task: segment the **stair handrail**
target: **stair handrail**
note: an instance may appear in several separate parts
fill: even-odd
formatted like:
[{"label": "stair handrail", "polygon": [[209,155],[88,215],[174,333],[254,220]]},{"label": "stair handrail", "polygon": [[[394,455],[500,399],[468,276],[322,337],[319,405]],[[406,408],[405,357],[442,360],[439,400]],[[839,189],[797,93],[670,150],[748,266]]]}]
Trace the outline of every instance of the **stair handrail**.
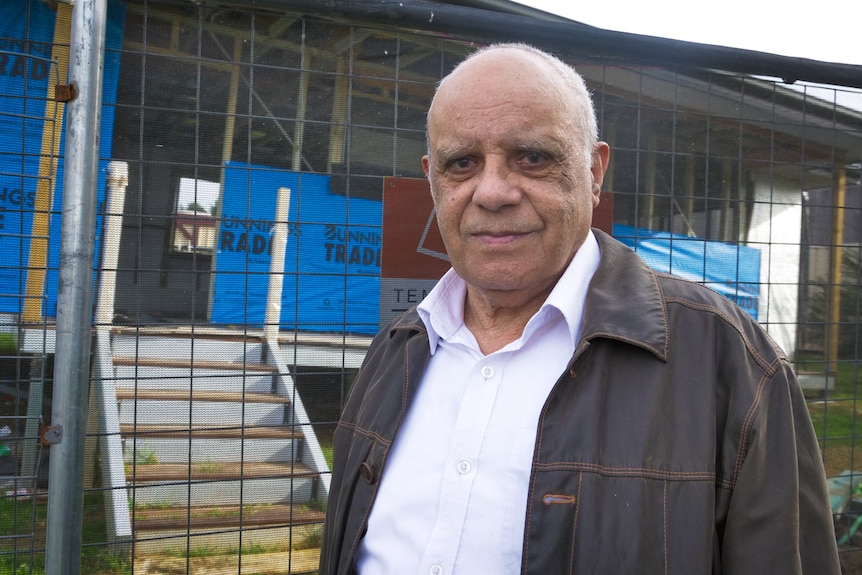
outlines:
[{"label": "stair handrail", "polygon": [[111,161],[108,166],[107,191],[106,203],[103,216],[103,226],[104,230],[101,249],[102,257],[99,277],[96,313],[96,327],[110,326],[113,321],[117,270],[119,255],[125,197],[129,179],[127,162],[121,161]]},{"label": "stair handrail", "polygon": [[275,217],[271,231],[272,237],[272,253],[270,261],[269,281],[267,295],[264,330],[265,339],[269,342],[277,342],[280,327],[284,266],[287,238],[287,221],[289,210],[291,191],[288,187],[279,187],[277,195]]},{"label": "stair handrail", "polygon": [[107,537],[114,545],[114,553],[120,555],[129,554],[132,537],[132,529],[126,481],[119,413],[119,405],[117,399],[110,331],[105,327],[96,330],[95,356],[93,361],[94,393],[98,416],[99,447],[101,463],[102,483],[104,490],[104,506],[107,525]]},{"label": "stair handrail", "polygon": [[132,536],[132,528],[128,500],[114,371],[110,327],[113,323],[116,282],[125,198],[128,181],[128,163],[121,161],[111,161],[108,166],[107,195],[103,216],[102,257],[100,269],[95,316],[96,328],[92,378],[95,383],[93,401],[96,405],[100,457],[101,461],[102,483],[105,489],[105,511],[108,538],[115,544],[114,550],[116,554],[128,554]]},{"label": "stair handrail", "polygon": [[276,367],[277,375],[275,390],[277,394],[290,399],[290,407],[293,415],[289,423],[303,433],[305,449],[301,455],[301,461],[319,475],[323,492],[316,495],[323,500],[327,500],[331,482],[330,469],[308,415],[289,370],[283,353],[277,340],[266,341],[267,351],[266,357],[268,364]]}]

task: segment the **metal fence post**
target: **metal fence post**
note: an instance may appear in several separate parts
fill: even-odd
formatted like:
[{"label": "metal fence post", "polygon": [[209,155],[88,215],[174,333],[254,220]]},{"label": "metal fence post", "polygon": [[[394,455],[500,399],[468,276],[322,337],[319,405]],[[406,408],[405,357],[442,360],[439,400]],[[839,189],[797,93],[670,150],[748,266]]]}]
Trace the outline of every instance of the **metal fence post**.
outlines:
[{"label": "metal fence post", "polygon": [[72,11],[69,81],[74,97],[67,105],[67,115],[60,260],[57,302],[54,392],[51,423],[54,442],[50,455],[48,513],[46,533],[46,572],[55,575],[80,573],[83,503],[83,482],[90,359],[94,252],[104,49],[107,9],[106,0],[78,0]]}]

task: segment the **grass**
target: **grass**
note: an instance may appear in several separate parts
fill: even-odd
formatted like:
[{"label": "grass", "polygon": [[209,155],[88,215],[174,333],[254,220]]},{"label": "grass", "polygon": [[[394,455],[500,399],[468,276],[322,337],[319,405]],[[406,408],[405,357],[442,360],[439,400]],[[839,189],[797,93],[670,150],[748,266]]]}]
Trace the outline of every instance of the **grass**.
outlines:
[{"label": "grass", "polygon": [[[17,499],[0,495],[0,575],[45,575],[45,545],[48,507],[47,498],[18,497]],[[103,492],[94,490],[85,492],[84,499],[81,562],[81,572],[90,575],[131,575],[131,562],[128,558],[111,553],[107,538]],[[296,538],[285,549],[282,544],[282,552],[303,551],[320,547],[320,525],[314,525],[298,530]],[[170,514],[172,505],[168,502],[156,502],[151,504],[129,507],[135,514],[156,511]],[[190,550],[190,557],[220,559],[225,550],[204,548]],[[272,552],[270,548],[257,544],[243,545],[242,555],[258,556]],[[147,450],[140,450],[134,455],[138,464],[154,463],[157,459]],[[229,516],[238,514],[236,509],[210,509],[200,511],[207,516]],[[217,471],[219,467],[218,462],[206,461],[197,466],[200,472],[209,473]],[[299,508],[299,512],[320,511],[325,505],[321,502],[309,502]],[[323,448],[330,465],[332,460],[331,440],[327,437]],[[246,506],[245,511],[252,514],[267,505]],[[228,554],[240,554],[240,549],[232,549]]]},{"label": "grass", "polygon": [[163,555],[170,557],[179,557],[183,558],[188,557],[206,557],[226,555],[258,555],[278,552],[284,549],[280,546],[268,546],[257,544],[248,544],[239,549],[235,547],[226,549],[222,548],[211,548],[206,546],[186,548],[187,547],[175,548],[169,548],[164,551]]},{"label": "grass", "polygon": [[[862,469],[862,395],[859,395],[858,385],[862,379],[862,364],[854,361],[840,361],[834,371],[835,387],[823,397],[809,398],[809,411],[824,457],[824,463],[828,475],[836,475],[847,469]],[[801,357],[796,363],[797,370],[824,373],[824,364],[821,357],[809,355]]]},{"label": "grass", "polygon": [[207,461],[201,463],[197,465],[197,469],[199,473],[204,474],[213,474],[219,471],[220,467],[219,463],[211,461]]},{"label": "grass", "polygon": [[[45,575],[45,543],[48,503],[44,498],[19,498],[0,498],[0,574],[5,575]],[[102,491],[85,492],[83,507],[81,564],[81,572],[90,575],[125,575],[131,573],[131,567],[125,559],[111,553],[106,543],[107,537]]]},{"label": "grass", "polygon": [[332,469],[333,461],[333,448],[331,438],[330,436],[328,443],[324,443],[324,440],[319,440],[320,446],[324,456],[329,469]]}]

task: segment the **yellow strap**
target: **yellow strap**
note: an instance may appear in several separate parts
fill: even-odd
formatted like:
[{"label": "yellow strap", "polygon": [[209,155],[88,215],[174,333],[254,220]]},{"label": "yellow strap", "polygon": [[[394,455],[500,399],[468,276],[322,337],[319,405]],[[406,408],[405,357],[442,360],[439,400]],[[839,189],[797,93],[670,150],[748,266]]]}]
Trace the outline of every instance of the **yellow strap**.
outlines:
[{"label": "yellow strap", "polygon": [[53,200],[64,110],[64,104],[54,99],[54,81],[65,82],[68,74],[69,51],[71,31],[71,5],[58,3],[56,16],[52,50],[52,64],[49,72],[42,138],[40,163],[31,233],[23,317],[24,323],[37,323],[41,321],[43,296],[48,258],[48,239],[50,227],[50,212]]}]

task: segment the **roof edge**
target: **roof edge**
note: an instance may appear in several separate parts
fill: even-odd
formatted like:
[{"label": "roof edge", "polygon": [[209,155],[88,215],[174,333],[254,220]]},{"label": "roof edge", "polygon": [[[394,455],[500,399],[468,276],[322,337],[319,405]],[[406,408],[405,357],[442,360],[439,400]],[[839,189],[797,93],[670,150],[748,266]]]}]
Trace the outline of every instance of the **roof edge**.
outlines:
[{"label": "roof edge", "polygon": [[[415,31],[435,33],[473,42],[521,41],[549,50],[561,56],[594,59],[600,63],[671,67],[691,67],[778,78],[789,84],[801,81],[862,89],[862,66],[827,62],[742,49],[602,29],[567,19],[551,20],[451,3],[417,0],[168,0],[174,4],[232,7],[275,12],[296,12],[325,19],[349,20],[372,27],[401,27]],[[497,2],[484,1],[490,8]]]}]

